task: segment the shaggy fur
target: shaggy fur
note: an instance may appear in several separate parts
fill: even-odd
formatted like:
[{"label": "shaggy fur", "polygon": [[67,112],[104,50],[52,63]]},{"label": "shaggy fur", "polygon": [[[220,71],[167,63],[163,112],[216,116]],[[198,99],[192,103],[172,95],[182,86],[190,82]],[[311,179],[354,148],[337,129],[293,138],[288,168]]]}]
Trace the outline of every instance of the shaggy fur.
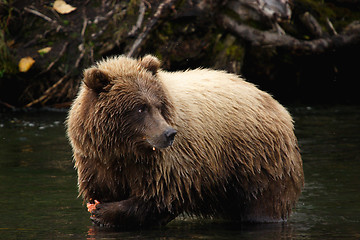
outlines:
[{"label": "shaggy fur", "polygon": [[[286,220],[299,197],[304,181],[302,162],[293,128],[292,118],[286,110],[268,94],[258,89],[253,85],[232,74],[206,69],[199,69],[182,72],[166,72],[159,69],[160,63],[157,58],[149,55],[138,61],[121,56],[107,59],[84,71],[84,82],[79,93],[70,110],[67,122],[67,131],[72,147],[78,175],[79,192],[86,202],[97,200],[101,202],[92,213],[92,219],[98,224],[133,227],[166,224],[181,213],[205,217],[220,217],[235,220],[257,222]],[[160,146],[165,140],[160,139],[161,132],[168,128],[177,130],[173,145]]]}]

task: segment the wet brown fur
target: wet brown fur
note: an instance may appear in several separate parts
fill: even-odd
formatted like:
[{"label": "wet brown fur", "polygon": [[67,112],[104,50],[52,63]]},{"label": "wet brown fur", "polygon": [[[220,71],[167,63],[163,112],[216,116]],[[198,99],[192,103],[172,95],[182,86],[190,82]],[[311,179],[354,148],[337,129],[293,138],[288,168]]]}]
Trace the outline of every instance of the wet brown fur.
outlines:
[{"label": "wet brown fur", "polygon": [[[78,95],[71,108],[67,122],[67,131],[72,147],[78,176],[79,192],[85,201],[97,200],[101,202],[93,214],[93,220],[98,223],[108,225],[141,226],[167,223],[181,213],[186,213],[191,215],[221,217],[235,220],[261,222],[286,220],[299,197],[304,181],[302,163],[290,115],[283,107],[268,94],[259,90],[251,84],[234,75],[219,71],[200,69],[170,73],[159,69],[160,63],[157,58],[149,55],[141,59],[137,60],[120,56],[107,59],[84,71],[84,82]],[[147,140],[157,129],[154,124],[139,120],[137,113],[145,103],[151,110],[154,121],[165,120],[166,124],[177,130],[174,144],[170,147],[154,150]]]}]

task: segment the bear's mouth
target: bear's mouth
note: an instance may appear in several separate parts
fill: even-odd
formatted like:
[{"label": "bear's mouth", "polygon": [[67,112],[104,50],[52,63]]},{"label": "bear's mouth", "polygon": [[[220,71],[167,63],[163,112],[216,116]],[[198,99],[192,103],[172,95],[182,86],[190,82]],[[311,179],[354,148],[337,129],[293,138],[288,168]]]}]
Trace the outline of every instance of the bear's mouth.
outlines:
[{"label": "bear's mouth", "polygon": [[165,142],[161,141],[152,141],[151,139],[147,139],[147,142],[150,144],[153,149],[153,150],[158,149],[162,149],[172,146],[174,142],[174,140],[170,140]]}]

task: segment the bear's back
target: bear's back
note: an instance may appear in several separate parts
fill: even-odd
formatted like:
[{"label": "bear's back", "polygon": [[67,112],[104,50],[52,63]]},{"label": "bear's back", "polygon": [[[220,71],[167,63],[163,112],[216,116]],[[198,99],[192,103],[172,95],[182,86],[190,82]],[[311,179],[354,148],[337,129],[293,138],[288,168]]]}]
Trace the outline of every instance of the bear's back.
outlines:
[{"label": "bear's back", "polygon": [[[226,127],[217,121],[226,122],[227,127],[233,131],[237,129],[241,131],[248,127],[258,124],[263,125],[265,120],[269,125],[278,123],[282,127],[286,126],[292,132],[293,126],[291,117],[287,110],[275,100],[267,93],[260,90],[252,84],[247,82],[235,75],[220,71],[205,69],[196,69],[183,72],[159,72],[158,75],[168,93],[180,119],[186,121],[187,116],[192,116],[191,121],[203,121],[208,118],[212,120],[207,122],[207,127],[211,127],[211,123],[215,127]],[[238,125],[243,122],[245,125]],[[247,122],[250,126],[245,126]]]}]

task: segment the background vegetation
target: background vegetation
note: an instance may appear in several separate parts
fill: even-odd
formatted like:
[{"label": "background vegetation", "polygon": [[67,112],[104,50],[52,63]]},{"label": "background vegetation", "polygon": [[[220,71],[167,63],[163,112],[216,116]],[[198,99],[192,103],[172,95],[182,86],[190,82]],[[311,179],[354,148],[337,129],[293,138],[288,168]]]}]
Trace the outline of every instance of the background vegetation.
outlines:
[{"label": "background vegetation", "polygon": [[[47,106],[56,107],[67,107],[77,92],[83,69],[92,65],[95,61],[111,55],[122,54],[133,57],[138,57],[149,53],[154,54],[162,60],[163,68],[167,70],[181,70],[189,68],[206,67],[225,70],[243,75],[247,80],[256,84],[282,101],[310,103],[314,102],[359,103],[358,87],[360,63],[360,5],[357,0],[258,0],[254,1],[246,0],[134,0],[116,1],[112,0],[76,1],[67,0],[65,4],[73,10],[64,14],[54,6],[55,1],[37,0],[0,0],[0,108],[11,109]],[[20,63],[22,59],[30,60],[22,69]]]}]

